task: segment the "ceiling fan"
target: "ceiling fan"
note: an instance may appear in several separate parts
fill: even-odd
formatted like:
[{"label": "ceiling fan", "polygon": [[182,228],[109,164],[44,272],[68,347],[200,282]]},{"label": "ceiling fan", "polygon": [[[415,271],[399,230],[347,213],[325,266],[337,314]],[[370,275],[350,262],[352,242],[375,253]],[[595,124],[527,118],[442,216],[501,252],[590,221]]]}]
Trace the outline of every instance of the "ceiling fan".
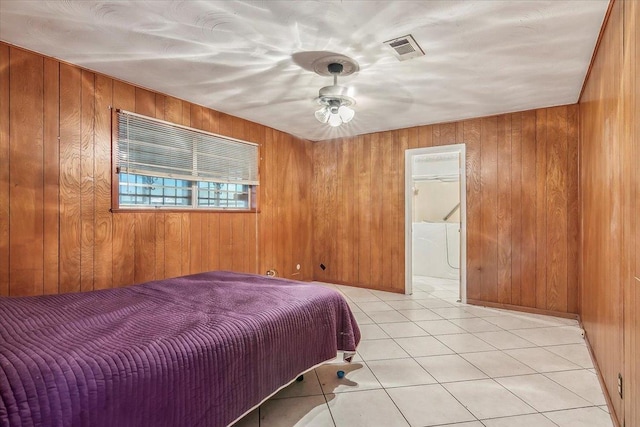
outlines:
[{"label": "ceiling fan", "polygon": [[313,67],[317,74],[328,76],[327,75],[333,76],[333,85],[322,87],[319,91],[319,95],[316,101],[322,107],[315,112],[315,117],[319,122],[328,124],[333,127],[337,127],[343,124],[349,123],[355,117],[355,112],[351,107],[356,103],[354,99],[347,95],[348,88],[337,84],[337,79],[338,75],[349,75],[358,70],[359,68],[357,63],[348,57],[341,56],[339,57],[329,57],[321,58],[313,63]]}]

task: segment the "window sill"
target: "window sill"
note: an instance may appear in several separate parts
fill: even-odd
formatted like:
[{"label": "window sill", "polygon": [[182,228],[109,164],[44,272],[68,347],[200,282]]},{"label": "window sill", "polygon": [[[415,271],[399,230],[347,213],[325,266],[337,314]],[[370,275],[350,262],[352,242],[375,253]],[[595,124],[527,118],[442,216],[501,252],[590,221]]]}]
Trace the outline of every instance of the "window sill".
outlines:
[{"label": "window sill", "polygon": [[110,209],[110,212],[115,213],[248,213],[246,214],[255,213],[260,213],[260,209],[239,210],[241,209],[208,209],[200,208],[202,209],[184,208],[180,209],[170,208],[128,208],[114,208]]}]

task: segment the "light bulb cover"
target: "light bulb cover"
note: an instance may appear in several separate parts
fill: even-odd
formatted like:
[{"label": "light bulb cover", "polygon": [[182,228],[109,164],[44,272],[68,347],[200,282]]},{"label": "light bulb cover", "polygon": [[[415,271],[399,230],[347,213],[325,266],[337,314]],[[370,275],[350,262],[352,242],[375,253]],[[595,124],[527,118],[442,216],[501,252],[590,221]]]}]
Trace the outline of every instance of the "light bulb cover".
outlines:
[{"label": "light bulb cover", "polygon": [[355,111],[347,106],[343,105],[338,109],[338,113],[343,123],[347,123],[351,121],[354,117],[355,115]]},{"label": "light bulb cover", "polygon": [[331,114],[328,120],[328,124],[333,127],[337,127],[341,125],[342,124],[342,120],[339,114]]},{"label": "light bulb cover", "polygon": [[318,121],[322,123],[327,123],[328,119],[329,119],[330,113],[327,107],[323,107],[315,112],[315,116]]}]

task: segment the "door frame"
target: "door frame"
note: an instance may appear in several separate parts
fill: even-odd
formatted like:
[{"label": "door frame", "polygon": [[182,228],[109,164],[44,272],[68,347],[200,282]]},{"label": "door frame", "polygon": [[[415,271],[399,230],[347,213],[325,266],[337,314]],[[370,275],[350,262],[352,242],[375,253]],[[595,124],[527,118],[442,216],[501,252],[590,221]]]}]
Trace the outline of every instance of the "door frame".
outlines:
[{"label": "door frame", "polygon": [[422,155],[452,153],[459,153],[460,159],[459,179],[460,187],[460,279],[459,299],[462,303],[466,303],[467,297],[467,234],[466,213],[467,209],[466,202],[466,145],[463,143],[450,145],[411,149],[405,150],[405,294],[413,294],[413,288],[412,279],[413,273],[412,262],[413,256],[412,237],[412,225],[413,199],[412,194],[413,157]]}]

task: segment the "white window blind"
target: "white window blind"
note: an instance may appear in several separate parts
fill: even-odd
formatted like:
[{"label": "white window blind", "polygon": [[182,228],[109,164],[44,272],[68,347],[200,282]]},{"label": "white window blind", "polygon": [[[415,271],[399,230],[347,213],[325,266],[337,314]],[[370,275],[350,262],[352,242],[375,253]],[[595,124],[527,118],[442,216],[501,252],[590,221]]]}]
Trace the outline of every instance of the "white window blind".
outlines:
[{"label": "white window blind", "polygon": [[210,182],[249,185],[258,185],[258,144],[233,139],[151,118],[122,110],[117,111],[118,124],[117,163],[118,173],[122,173]]}]

